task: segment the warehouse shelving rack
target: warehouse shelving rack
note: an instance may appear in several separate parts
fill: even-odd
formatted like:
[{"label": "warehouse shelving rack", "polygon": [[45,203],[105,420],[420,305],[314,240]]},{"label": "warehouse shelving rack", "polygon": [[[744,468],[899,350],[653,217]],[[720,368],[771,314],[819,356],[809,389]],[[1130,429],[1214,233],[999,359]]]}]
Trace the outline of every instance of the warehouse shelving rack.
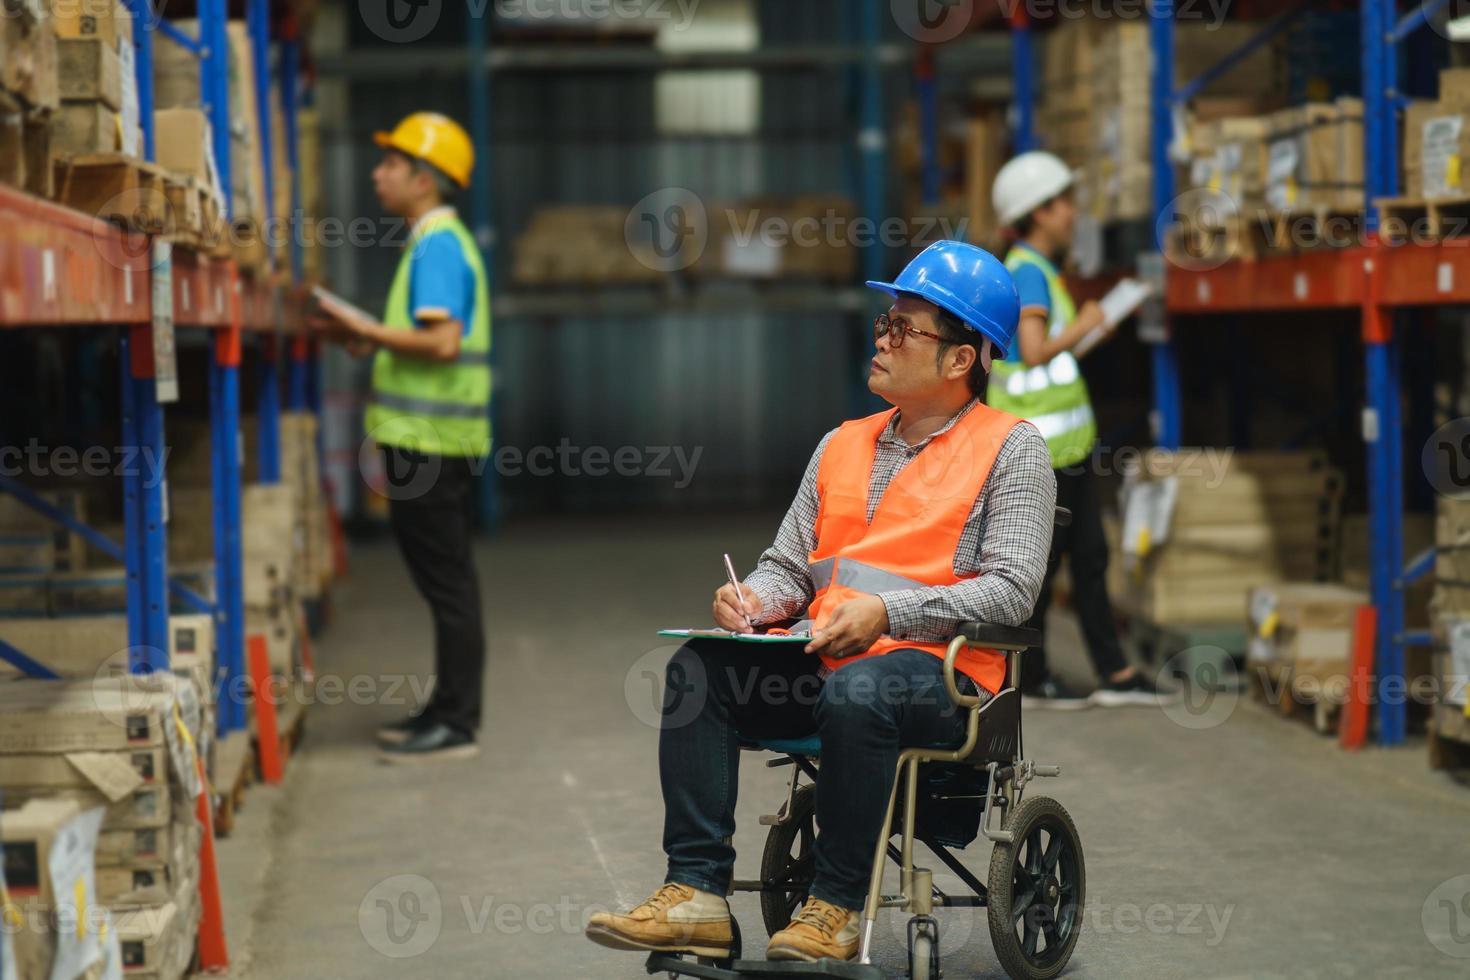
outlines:
[{"label": "warehouse shelving rack", "polygon": [[[1429,643],[1428,632],[1405,630],[1404,590],[1432,569],[1432,550],[1405,562],[1403,552],[1403,474],[1401,352],[1394,321],[1399,310],[1434,305],[1470,304],[1470,249],[1451,244],[1387,243],[1378,236],[1374,201],[1396,194],[1398,157],[1396,115],[1404,102],[1397,88],[1399,46],[1448,5],[1447,0],[1422,0],[1400,17],[1392,0],[1362,0],[1360,7],[1366,179],[1365,241],[1362,246],[1253,260],[1234,258],[1214,269],[1165,268],[1164,310],[1172,318],[1198,314],[1235,314],[1360,309],[1368,396],[1362,419],[1369,487],[1371,594],[1377,613],[1375,661],[1378,689],[1378,742],[1392,746],[1404,741],[1406,714],[1403,696],[1386,696],[1404,690],[1405,647]],[[1152,124],[1153,198],[1156,230],[1172,223],[1175,195],[1173,166],[1168,155],[1173,136],[1173,109],[1280,30],[1301,7],[1284,14],[1195,81],[1176,89],[1173,38],[1174,0],[1148,0],[1152,47]],[[1167,334],[1152,346],[1155,437],[1161,448],[1179,448],[1182,429],[1181,378],[1176,352]],[[1035,88],[1029,25],[1021,12],[1012,21],[1014,85],[1019,147],[1033,146],[1030,124]]]},{"label": "warehouse shelving rack", "polygon": [[[245,737],[245,652],[241,538],[240,371],[244,338],[257,338],[261,347],[259,470],[265,483],[280,479],[278,343],[290,340],[288,403],[292,409],[309,408],[317,390],[315,349],[305,336],[281,277],[244,275],[232,258],[217,258],[180,245],[167,246],[151,237],[7,187],[0,187],[0,220],[8,230],[0,249],[0,329],[112,328],[118,330],[124,445],[164,456],[164,415],[155,379],[154,330],[204,330],[210,344],[209,393],[217,598],[212,603],[168,577],[164,487],[130,466],[122,477],[126,535],[120,544],[46,502],[16,480],[0,476],[0,488],[125,564],[130,669],[138,674],[167,669],[169,597],[214,616],[217,626],[218,731],[222,741]],[[136,79],[145,159],[154,160],[152,31],[158,30],[199,57],[202,104],[211,125],[214,155],[227,217],[232,212],[226,0],[201,0],[198,6],[200,37],[194,39],[158,16],[146,0],[124,0],[133,18]],[[272,189],[270,52],[272,42],[269,0],[247,0],[247,20],[255,72],[259,131],[269,203]],[[300,47],[289,19],[280,46],[288,166],[295,172]],[[0,655],[27,673],[54,677],[45,666],[0,643]],[[300,236],[292,234],[290,279],[299,282],[302,265]]]}]

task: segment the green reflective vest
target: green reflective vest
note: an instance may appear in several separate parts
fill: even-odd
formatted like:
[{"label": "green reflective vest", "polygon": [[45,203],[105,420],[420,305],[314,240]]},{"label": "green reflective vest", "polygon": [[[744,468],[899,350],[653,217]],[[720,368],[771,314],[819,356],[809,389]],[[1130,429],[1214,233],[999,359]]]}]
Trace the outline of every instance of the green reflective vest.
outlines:
[{"label": "green reflective vest", "polygon": [[388,295],[383,324],[391,329],[415,330],[409,299],[412,266],[418,242],[432,232],[453,234],[475,276],[475,296],[472,320],[455,363],[439,362],[378,350],[373,365],[371,399],[364,418],[367,435],[379,443],[436,455],[479,457],[489,454],[491,439],[489,414],[491,321],[487,279],[481,255],[471,234],[451,208],[428,213],[415,228],[399,264]]},{"label": "green reflective vest", "polygon": [[[993,407],[1024,418],[1036,426],[1046,440],[1054,468],[1066,467],[1087,458],[1096,440],[1096,426],[1087,388],[1076,359],[1070,351],[1064,351],[1044,365],[1029,368],[1017,357],[993,362],[987,392],[987,403]],[[1009,251],[1005,264],[1013,273],[1026,263],[1037,266],[1045,276],[1051,300],[1051,318],[1048,329],[1048,336],[1059,335],[1076,317],[1076,307],[1055,267],[1031,249],[1018,246]]]}]

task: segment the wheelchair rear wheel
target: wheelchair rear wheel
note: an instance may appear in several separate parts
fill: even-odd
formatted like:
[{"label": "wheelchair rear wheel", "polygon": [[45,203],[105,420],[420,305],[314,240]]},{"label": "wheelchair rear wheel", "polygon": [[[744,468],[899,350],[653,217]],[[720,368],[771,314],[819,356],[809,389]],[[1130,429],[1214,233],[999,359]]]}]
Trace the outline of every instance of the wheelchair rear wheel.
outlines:
[{"label": "wheelchair rear wheel", "polygon": [[987,882],[989,927],[996,954],[1007,975],[1015,980],[1047,980],[1058,975],[1069,961],[1080,933],[1085,896],[1085,871],[1080,840],[1070,814],[1054,799],[1042,796],[1027,796],[1006,821],[1005,828],[1015,834],[1011,844],[998,844],[993,851]]},{"label": "wheelchair rear wheel", "polygon": [[796,912],[805,902],[814,876],[815,862],[814,845],[816,836],[815,817],[815,785],[806,785],[798,788],[794,795],[789,819],[784,823],[771,827],[767,837],[760,870],[761,880],[770,890],[761,891],[761,908],[768,935],[773,935],[787,926]]}]

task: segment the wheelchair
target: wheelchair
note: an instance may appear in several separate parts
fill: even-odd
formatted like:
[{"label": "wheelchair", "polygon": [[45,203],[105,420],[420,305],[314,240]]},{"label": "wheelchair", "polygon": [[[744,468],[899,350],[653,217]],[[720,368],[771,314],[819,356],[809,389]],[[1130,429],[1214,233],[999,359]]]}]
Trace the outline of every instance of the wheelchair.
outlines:
[{"label": "wheelchair", "polygon": [[[742,960],[740,931],[733,919],[734,941],[729,959],[688,958],[682,954],[652,953],[646,963],[648,973],[722,980],[761,977],[817,976],[884,980],[884,973],[872,963],[873,936],[879,909],[896,908],[912,913],[907,926],[909,973],[913,980],[938,980],[940,971],[936,907],[986,907],[991,940],[1001,966],[1012,980],[1043,980],[1059,975],[1068,963],[1080,934],[1085,897],[1085,873],[1081,843],[1070,815],[1054,798],[1025,794],[1033,779],[1059,776],[1059,766],[1037,764],[1023,757],[1020,685],[1020,652],[1041,642],[1038,630],[966,622],[947,647],[943,679],[951,700],[969,711],[965,741],[956,749],[903,748],[878,843],[861,924],[861,941],[857,961],[773,962]],[[767,766],[792,766],[786,798],[776,814],[760,818],[769,828],[758,880],[733,880],[730,891],[759,891],[764,924],[769,935],[785,927],[806,898],[814,873],[815,785],[820,769],[820,745],[816,736],[804,739],[755,741],[742,747],[779,753]],[[983,773],[978,832],[994,844],[984,882],[941,843],[925,834],[915,819],[921,790],[921,767],[930,763],[961,764]],[[999,693],[987,701],[959,694],[955,676],[956,657],[966,645],[1006,652],[1008,676]],[[934,884],[932,870],[915,865],[915,840],[924,844],[972,893],[948,894]],[[898,867],[898,892],[883,894],[886,858]],[[1068,515],[1058,508],[1058,524]]]}]

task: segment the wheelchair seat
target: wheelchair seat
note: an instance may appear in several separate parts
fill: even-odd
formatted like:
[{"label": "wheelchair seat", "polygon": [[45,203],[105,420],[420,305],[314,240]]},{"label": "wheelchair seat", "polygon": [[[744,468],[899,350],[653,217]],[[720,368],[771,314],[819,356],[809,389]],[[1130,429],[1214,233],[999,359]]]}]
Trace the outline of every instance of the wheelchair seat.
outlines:
[{"label": "wheelchair seat", "polygon": [[741,738],[742,746],[788,755],[811,757],[820,757],[820,737],[814,734],[806,737],[783,739],[776,738],[768,739],[753,739]]}]

